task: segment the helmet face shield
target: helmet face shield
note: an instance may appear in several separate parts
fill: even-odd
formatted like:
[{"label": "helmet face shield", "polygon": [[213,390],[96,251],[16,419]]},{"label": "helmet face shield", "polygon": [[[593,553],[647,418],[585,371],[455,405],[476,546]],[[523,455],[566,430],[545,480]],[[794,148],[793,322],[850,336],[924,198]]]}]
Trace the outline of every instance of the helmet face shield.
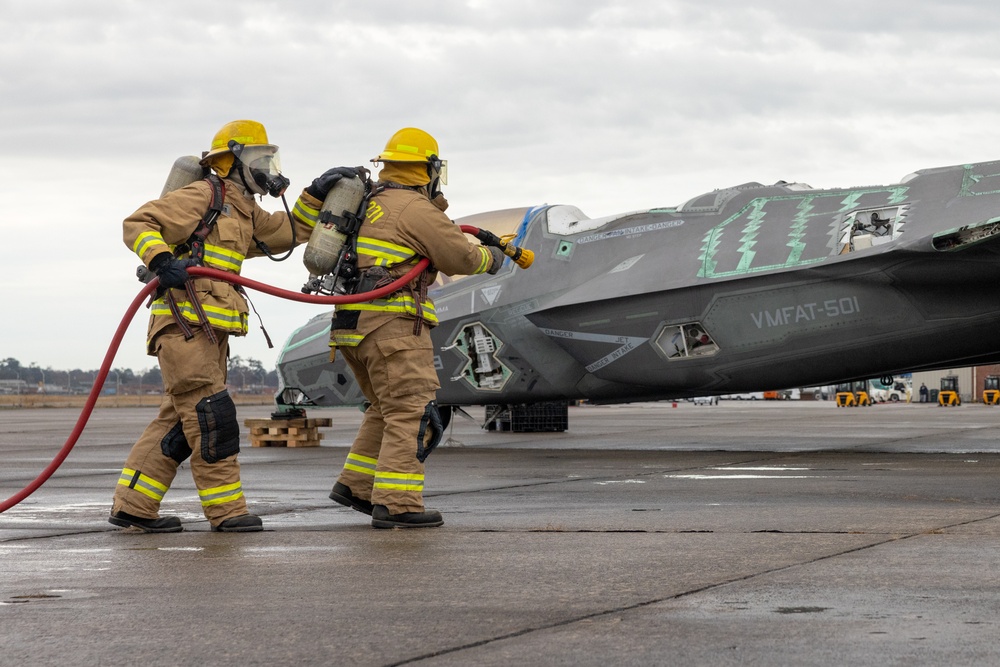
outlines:
[{"label": "helmet face shield", "polygon": [[278,176],[281,172],[279,150],[277,146],[269,145],[259,145],[243,146],[241,151],[238,152],[234,151],[240,161],[249,167],[253,173],[261,173],[269,176]]},{"label": "helmet face shield", "polygon": [[436,157],[432,156],[431,165],[438,172],[440,182],[443,186],[448,184],[448,167],[447,160],[436,159]]},{"label": "helmet face shield", "polygon": [[257,194],[268,194],[274,197],[281,196],[290,183],[281,173],[280,157],[278,147],[270,144],[243,145],[231,140],[230,148],[235,156],[247,169],[252,180],[262,191]]}]

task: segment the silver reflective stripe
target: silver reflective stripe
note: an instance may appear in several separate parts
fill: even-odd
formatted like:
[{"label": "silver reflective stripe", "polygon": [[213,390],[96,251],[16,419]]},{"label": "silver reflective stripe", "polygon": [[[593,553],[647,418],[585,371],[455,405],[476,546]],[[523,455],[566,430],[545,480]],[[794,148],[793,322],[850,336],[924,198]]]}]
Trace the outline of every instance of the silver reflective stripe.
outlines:
[{"label": "silver reflective stripe", "polygon": [[424,475],[418,474],[380,472],[375,475],[374,487],[382,489],[390,489],[415,492],[421,492],[424,487]]},{"label": "silver reflective stripe", "polygon": [[353,453],[349,453],[346,461],[344,465],[344,470],[350,470],[364,474],[374,476],[377,465],[377,459],[360,455]]},{"label": "silver reflective stripe", "polygon": [[124,468],[118,481],[118,485],[125,486],[157,501],[162,500],[169,487],[132,469]]},{"label": "silver reflective stripe", "polygon": [[375,257],[385,260],[384,264],[390,266],[410,260],[416,255],[415,251],[406,247],[372,238],[363,236],[358,238],[357,247],[359,254]]},{"label": "silver reflective stripe", "polygon": [[244,257],[242,254],[216,246],[205,244],[204,263],[216,268],[227,269],[239,273]]},{"label": "silver reflective stripe", "polygon": [[223,486],[199,491],[199,496],[203,506],[209,506],[232,501],[239,498],[243,495],[240,481]]},{"label": "silver reflective stripe", "polygon": [[319,214],[319,210],[314,209],[306,204],[300,197],[293,206],[293,216],[301,220],[310,226],[315,227],[318,221]]}]

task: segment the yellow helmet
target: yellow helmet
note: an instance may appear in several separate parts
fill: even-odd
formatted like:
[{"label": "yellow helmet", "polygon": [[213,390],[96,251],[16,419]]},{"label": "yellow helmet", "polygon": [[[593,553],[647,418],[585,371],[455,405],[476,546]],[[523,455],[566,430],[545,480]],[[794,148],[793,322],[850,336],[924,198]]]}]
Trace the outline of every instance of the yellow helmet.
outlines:
[{"label": "yellow helmet", "polygon": [[210,151],[203,156],[206,159],[222,153],[230,152],[229,142],[233,140],[246,146],[269,144],[264,126],[260,122],[249,120],[236,120],[225,124],[215,135],[212,141]]},{"label": "yellow helmet", "polygon": [[441,160],[438,154],[438,143],[429,133],[417,128],[408,127],[395,132],[387,143],[384,150],[375,158],[370,161],[374,163],[382,162],[389,163],[393,162],[410,163],[416,162],[429,164],[427,169],[428,179],[432,184],[431,190],[436,192],[439,184],[447,184],[447,160]]},{"label": "yellow helmet", "polygon": [[288,181],[280,173],[279,147],[269,144],[265,128],[261,123],[251,120],[236,120],[225,124],[215,135],[212,141],[210,150],[203,155],[201,164],[212,168],[223,178],[227,177],[237,161],[244,166],[240,168],[240,174],[247,188],[258,194],[270,194],[278,197],[288,185]]},{"label": "yellow helmet", "polygon": [[[244,146],[270,146],[264,126],[259,122],[251,120],[236,120],[225,124],[214,136],[209,151],[203,154],[201,165],[213,168],[223,177],[227,176],[235,161],[232,151],[229,145],[232,140]],[[277,152],[277,147],[273,147],[273,151]]]},{"label": "yellow helmet", "polygon": [[395,133],[388,141],[382,153],[371,161],[376,162],[428,162],[431,156],[438,156],[438,143],[431,135],[424,131],[416,128],[403,128]]}]

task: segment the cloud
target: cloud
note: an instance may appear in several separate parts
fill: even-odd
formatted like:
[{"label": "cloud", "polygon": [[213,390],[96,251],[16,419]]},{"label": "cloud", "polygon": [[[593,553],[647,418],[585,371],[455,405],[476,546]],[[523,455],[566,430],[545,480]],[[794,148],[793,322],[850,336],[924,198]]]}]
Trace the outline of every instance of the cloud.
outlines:
[{"label": "cloud", "polygon": [[[451,166],[448,192],[453,216],[540,203],[573,203],[592,216],[680,203],[705,191],[748,181],[797,180],[824,187],[888,183],[916,169],[994,158],[1000,71],[994,50],[1000,7],[989,2],[765,2],[448,0],[425,3],[325,1],[153,2],[111,0],[28,2],[5,1],[1,7],[0,143],[4,148],[0,169],[0,306],[17,324],[7,326],[0,354],[43,365],[93,367],[138,284],[131,276],[137,260],[121,242],[120,220],[158,192],[175,157],[204,150],[220,125],[238,117],[264,121],[296,190],[331,165],[366,163],[400,126],[420,126],[436,136]],[[318,310],[264,299],[258,301],[272,336],[280,341]],[[249,262],[245,272],[294,290],[306,279],[298,257],[282,264]],[[142,355],[144,327],[141,315],[125,342],[121,364],[138,368],[153,362]],[[239,355],[274,363],[259,336],[234,344]]]}]

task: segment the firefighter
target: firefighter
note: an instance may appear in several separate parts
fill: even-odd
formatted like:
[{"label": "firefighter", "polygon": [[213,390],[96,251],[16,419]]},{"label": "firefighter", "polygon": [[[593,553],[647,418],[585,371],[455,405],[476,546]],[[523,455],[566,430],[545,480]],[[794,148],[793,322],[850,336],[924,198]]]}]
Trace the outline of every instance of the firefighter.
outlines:
[{"label": "firefighter", "polygon": [[247,334],[247,303],[241,290],[229,283],[204,277],[189,278],[186,267],[195,264],[239,275],[244,259],[291,249],[293,223],[296,243],[308,241],[324,196],[338,179],[355,170],[335,167],[313,181],[296,202],[291,221],[286,213],[268,213],[255,202],[255,195],[281,196],[289,181],[280,172],[278,147],[269,143],[264,126],[253,120],[237,120],[222,126],[200,164],[215,173],[145,204],[123,221],[124,242],[159,279],[159,289],[151,306],[146,352],[158,358],[164,386],[159,412],[130,451],[115,490],[109,523],[153,533],[182,531],[178,517],[159,517],[159,505],[174,479],[179,464],[188,459],[203,509],[213,531],[249,532],[262,530],[261,518],[248,512],[237,458],[240,438],[235,405],[226,388],[229,337]]},{"label": "firefighter", "polygon": [[437,141],[422,129],[404,128],[393,134],[382,152],[371,162],[383,165],[357,241],[358,267],[362,276],[359,292],[404,275],[422,256],[431,260],[431,266],[403,290],[371,302],[337,306],[331,328],[331,359],[340,349],[370,405],[329,498],[371,516],[374,528],[438,527],[444,523],[440,512],[423,507],[424,459],[431,444],[426,442],[433,423],[441,424],[434,398],[439,387],[429,329],[438,323],[433,302],[426,293],[439,271],[448,275],[498,273],[504,256],[497,248],[474,245],[444,213],[448,205],[439,188],[446,183],[446,163],[440,160]]}]

